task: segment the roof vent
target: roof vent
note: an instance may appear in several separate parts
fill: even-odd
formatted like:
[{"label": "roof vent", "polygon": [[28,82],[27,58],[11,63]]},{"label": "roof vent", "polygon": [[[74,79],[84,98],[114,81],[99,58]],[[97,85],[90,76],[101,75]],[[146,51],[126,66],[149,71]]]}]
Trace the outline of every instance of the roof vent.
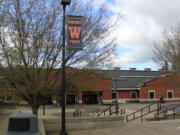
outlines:
[{"label": "roof vent", "polygon": [[120,70],[120,67],[114,67],[114,70]]},{"label": "roof vent", "polygon": [[144,68],[144,71],[151,71],[151,68]]},{"label": "roof vent", "polygon": [[136,71],[136,68],[129,68],[130,71]]},{"label": "roof vent", "polygon": [[162,68],[158,69],[158,71],[163,72],[164,70],[165,69]]}]

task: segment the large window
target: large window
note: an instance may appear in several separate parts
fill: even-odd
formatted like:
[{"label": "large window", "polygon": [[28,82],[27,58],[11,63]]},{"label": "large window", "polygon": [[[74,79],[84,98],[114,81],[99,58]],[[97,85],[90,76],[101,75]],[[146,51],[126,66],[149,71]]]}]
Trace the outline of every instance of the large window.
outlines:
[{"label": "large window", "polygon": [[151,91],[153,90],[149,91],[149,99],[155,99],[155,91]]},{"label": "large window", "polygon": [[131,97],[132,99],[136,99],[137,97],[137,92],[135,91],[131,91]]},{"label": "large window", "polygon": [[167,93],[167,97],[171,99],[172,97],[173,99],[173,91],[172,90],[168,90]]}]

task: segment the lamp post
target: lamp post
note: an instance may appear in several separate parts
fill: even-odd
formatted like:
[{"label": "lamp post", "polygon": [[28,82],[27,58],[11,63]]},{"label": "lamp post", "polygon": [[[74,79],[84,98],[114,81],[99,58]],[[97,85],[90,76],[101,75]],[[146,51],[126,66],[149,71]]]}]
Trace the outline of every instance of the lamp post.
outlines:
[{"label": "lamp post", "polygon": [[71,0],[62,0],[61,4],[63,5],[63,43],[62,50],[63,48],[62,53],[62,89],[61,89],[62,91],[61,96],[62,96],[61,100],[62,98],[61,102],[62,106],[61,110],[62,109],[61,113],[61,117],[62,121],[61,122],[61,126],[62,126],[60,135],[67,135],[65,121],[65,88],[66,90],[65,85],[65,24],[66,12],[65,14],[66,5],[70,5]]},{"label": "lamp post", "polygon": [[116,98],[116,115],[117,115],[119,111],[118,98],[117,85],[117,79],[115,77],[114,82],[115,82],[115,86]]}]

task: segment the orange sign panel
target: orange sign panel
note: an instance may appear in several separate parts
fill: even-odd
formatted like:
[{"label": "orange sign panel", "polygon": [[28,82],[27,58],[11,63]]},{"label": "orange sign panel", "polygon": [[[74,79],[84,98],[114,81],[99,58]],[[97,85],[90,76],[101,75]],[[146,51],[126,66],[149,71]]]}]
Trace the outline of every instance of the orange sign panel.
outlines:
[{"label": "orange sign panel", "polygon": [[82,17],[80,16],[67,16],[67,25],[68,23],[67,30],[68,31],[67,38],[68,36],[67,40],[68,38],[67,42],[68,40],[68,46],[66,46],[70,49],[82,49],[81,39],[82,29]]}]

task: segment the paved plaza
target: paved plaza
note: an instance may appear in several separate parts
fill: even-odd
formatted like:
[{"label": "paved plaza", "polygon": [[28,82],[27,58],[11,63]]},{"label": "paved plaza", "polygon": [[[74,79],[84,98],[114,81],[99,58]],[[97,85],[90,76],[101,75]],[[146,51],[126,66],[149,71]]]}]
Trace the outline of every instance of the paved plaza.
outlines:
[{"label": "paved plaza", "polygon": [[[180,133],[180,120],[167,120],[169,121],[165,121],[147,122],[141,122],[125,124],[123,127],[112,127],[101,129],[92,129],[88,130],[74,131],[70,131],[69,134],[72,135],[179,135]],[[57,133],[56,135],[58,135]]]},{"label": "paved plaza", "polygon": [[[110,135],[108,134],[115,135],[144,135],[179,135],[180,133],[180,120],[176,118],[176,120],[152,121],[148,122],[145,121],[141,122],[139,121],[141,120],[134,121],[130,123],[124,123],[126,124],[120,126],[116,125],[117,126],[111,126],[104,128],[99,128],[84,130],[80,130],[68,131],[69,135]],[[31,113],[31,108],[27,106],[1,106],[0,109],[0,135],[4,135],[5,134],[7,130],[8,120],[9,115],[11,114],[20,112],[25,113]],[[109,106],[89,105],[76,105],[74,106],[67,106],[66,113],[67,113],[67,117],[72,117],[73,112],[77,109],[81,109],[82,111],[82,115],[85,116],[89,115],[92,111],[97,110],[95,109],[103,110]],[[39,119],[55,117],[59,118],[61,115],[60,116],[61,110],[61,108],[56,106],[49,106],[47,107],[46,108],[46,113],[47,114],[43,115],[43,110],[44,109],[40,108],[39,113]],[[122,104],[121,103],[120,108],[126,109],[126,114],[128,114],[147,105],[148,104]],[[53,133],[48,133],[48,135],[57,135],[60,133],[56,132],[51,132]]]}]

